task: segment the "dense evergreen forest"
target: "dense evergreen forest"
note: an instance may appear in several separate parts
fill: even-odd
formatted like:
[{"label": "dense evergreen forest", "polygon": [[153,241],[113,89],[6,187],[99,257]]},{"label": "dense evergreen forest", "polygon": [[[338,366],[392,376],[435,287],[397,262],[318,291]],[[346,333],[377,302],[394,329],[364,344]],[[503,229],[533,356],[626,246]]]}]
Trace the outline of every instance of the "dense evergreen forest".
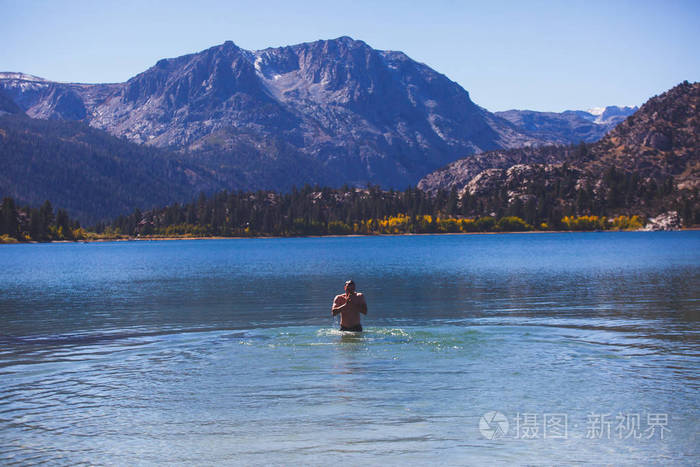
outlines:
[{"label": "dense evergreen forest", "polygon": [[0,243],[11,243],[19,241],[31,241],[82,240],[86,238],[87,234],[78,221],[70,218],[66,211],[62,209],[55,211],[50,202],[46,201],[39,208],[23,207],[17,207],[14,198],[5,197],[0,206]]},{"label": "dense evergreen forest", "polygon": [[608,175],[609,188],[601,198],[589,187],[577,188],[562,181],[555,188],[531,187],[533,194],[525,203],[519,198],[511,202],[505,189],[492,196],[478,197],[466,193],[460,198],[456,190],[438,190],[434,196],[415,188],[409,188],[403,191],[385,191],[373,185],[362,189],[346,187],[338,189],[307,186],[284,193],[269,191],[245,192],[222,192],[208,197],[203,194],[195,201],[185,204],[173,204],[164,208],[145,212],[137,210],[130,215],[121,216],[109,225],[97,225],[96,231],[126,234],[132,236],[255,236],[264,235],[285,236],[507,231],[636,229],[643,226],[644,220],[630,203],[642,197],[650,205],[672,198],[677,200],[669,207],[680,211],[686,224],[691,225],[700,221],[697,199],[680,197],[672,182],[660,183],[643,182],[613,169]]}]

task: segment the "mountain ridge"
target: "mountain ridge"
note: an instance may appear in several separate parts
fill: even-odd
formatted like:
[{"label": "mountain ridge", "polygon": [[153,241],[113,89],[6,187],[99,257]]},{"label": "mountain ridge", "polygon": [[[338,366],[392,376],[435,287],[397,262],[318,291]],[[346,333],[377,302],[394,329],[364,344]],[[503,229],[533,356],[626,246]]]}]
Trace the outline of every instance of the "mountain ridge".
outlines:
[{"label": "mountain ridge", "polygon": [[[335,185],[377,183],[387,187],[414,184],[424,174],[459,157],[484,150],[543,143],[471,101],[469,93],[450,79],[400,52],[375,50],[363,42],[345,36],[338,38],[248,52],[229,41],[193,54],[159,60],[155,65],[121,84],[58,83],[20,75],[0,75],[0,85],[29,116],[46,119],[79,120],[131,141],[194,154],[213,169],[223,161],[222,180],[247,179],[250,185],[230,188],[287,188],[299,180]],[[299,168],[299,174],[268,174],[255,168],[271,158]]]},{"label": "mountain ridge", "polygon": [[593,109],[597,114],[590,111],[574,110],[568,110],[561,112],[547,112],[528,110],[511,110],[495,112],[496,115],[509,121],[519,129],[551,143],[566,144],[584,142],[588,143],[598,141],[608,132],[620,123],[627,117],[637,111],[637,107],[608,106],[601,109]]}]

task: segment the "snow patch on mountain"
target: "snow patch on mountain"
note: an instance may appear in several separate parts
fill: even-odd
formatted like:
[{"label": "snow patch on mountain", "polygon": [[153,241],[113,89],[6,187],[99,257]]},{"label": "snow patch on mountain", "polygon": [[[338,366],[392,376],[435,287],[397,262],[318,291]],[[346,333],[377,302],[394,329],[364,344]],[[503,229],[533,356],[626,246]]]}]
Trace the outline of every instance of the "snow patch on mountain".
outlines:
[{"label": "snow patch on mountain", "polygon": [[47,81],[46,79],[32,75],[23,73],[11,72],[0,72],[0,79],[17,80],[29,81],[42,82]]}]

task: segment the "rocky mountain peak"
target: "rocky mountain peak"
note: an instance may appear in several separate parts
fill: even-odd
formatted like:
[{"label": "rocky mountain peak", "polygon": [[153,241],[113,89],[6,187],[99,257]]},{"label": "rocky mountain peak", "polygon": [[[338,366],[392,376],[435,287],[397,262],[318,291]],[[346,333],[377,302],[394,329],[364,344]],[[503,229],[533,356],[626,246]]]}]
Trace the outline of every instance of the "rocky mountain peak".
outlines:
[{"label": "rocky mountain peak", "polygon": [[156,65],[126,82],[122,94],[124,103],[135,105],[142,105],[155,98],[163,97],[163,103],[170,110],[179,108],[206,94],[218,101],[225,100],[236,92],[253,89],[257,93],[255,71],[240,49],[230,40],[221,45],[210,48],[197,54],[192,54],[172,59],[159,60]]},{"label": "rocky mountain peak", "polygon": [[[470,153],[541,142],[472,102],[467,91],[443,75],[399,52],[375,50],[364,42],[345,36],[339,38],[248,52],[229,41],[194,54],[160,60],[154,66],[123,83],[110,85],[79,85],[48,82],[28,82],[0,78],[0,87],[32,117],[82,120],[92,126],[139,143],[182,150],[212,161],[218,172],[235,171],[223,176],[246,188],[284,188],[306,182],[364,184],[368,182],[400,187],[415,183],[430,170]],[[290,176],[282,166],[294,167],[298,174]]]}]

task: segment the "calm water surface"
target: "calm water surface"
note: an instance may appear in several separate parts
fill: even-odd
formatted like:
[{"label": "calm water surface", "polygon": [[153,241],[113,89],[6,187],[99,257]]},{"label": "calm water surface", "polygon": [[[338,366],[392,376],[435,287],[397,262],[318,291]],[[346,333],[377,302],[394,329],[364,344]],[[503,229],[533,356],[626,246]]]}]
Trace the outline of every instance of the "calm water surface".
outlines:
[{"label": "calm water surface", "polygon": [[[15,245],[0,246],[0,464],[131,465],[154,464],[308,464],[353,463],[529,464],[580,463],[697,465],[700,461],[700,358],[700,232],[429,236]],[[368,298],[369,310],[363,335],[339,334],[329,312],[331,301],[351,276]]]}]

